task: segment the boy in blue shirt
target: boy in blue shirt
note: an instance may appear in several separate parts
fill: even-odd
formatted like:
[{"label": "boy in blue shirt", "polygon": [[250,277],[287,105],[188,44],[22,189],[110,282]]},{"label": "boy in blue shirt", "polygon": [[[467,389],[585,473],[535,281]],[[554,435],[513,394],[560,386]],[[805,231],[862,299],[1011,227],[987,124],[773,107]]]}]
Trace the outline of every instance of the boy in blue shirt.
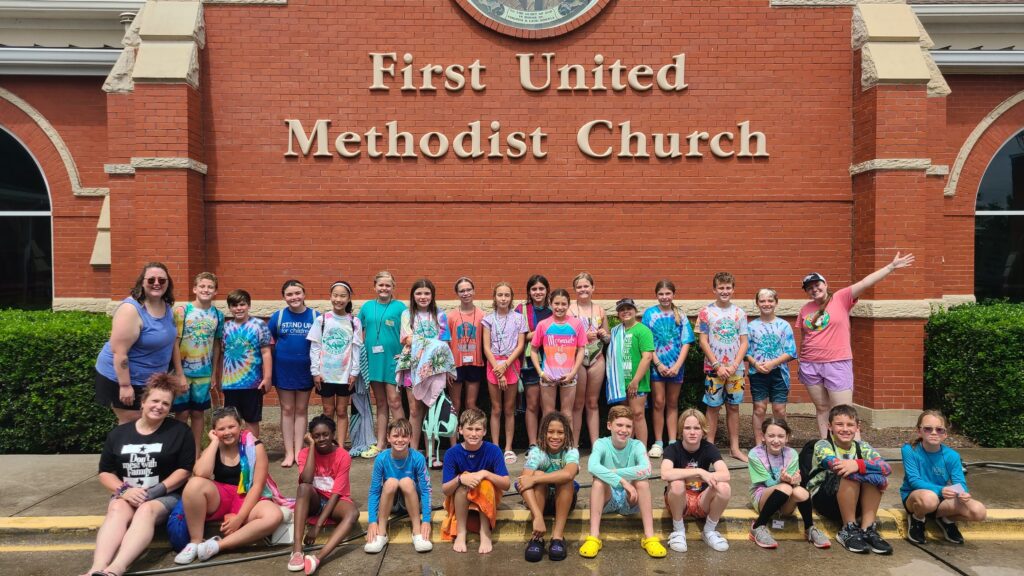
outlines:
[{"label": "boy in blue shirt", "polygon": [[364,549],[368,553],[380,553],[388,541],[387,530],[389,517],[395,509],[407,511],[412,528],[414,549],[418,552],[428,552],[432,550],[431,535],[431,488],[430,479],[424,456],[416,450],[410,449],[411,426],[408,420],[401,418],[388,423],[387,435],[390,448],[380,453],[375,459],[368,496],[368,527]]}]

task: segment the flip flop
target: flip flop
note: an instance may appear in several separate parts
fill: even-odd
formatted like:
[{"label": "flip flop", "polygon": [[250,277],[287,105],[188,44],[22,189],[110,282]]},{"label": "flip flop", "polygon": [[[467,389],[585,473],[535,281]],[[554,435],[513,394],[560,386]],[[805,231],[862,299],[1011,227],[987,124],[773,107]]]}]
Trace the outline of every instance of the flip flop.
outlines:
[{"label": "flip flop", "polygon": [[518,460],[517,455],[511,450],[506,450],[504,453],[504,459],[507,464],[515,464]]}]

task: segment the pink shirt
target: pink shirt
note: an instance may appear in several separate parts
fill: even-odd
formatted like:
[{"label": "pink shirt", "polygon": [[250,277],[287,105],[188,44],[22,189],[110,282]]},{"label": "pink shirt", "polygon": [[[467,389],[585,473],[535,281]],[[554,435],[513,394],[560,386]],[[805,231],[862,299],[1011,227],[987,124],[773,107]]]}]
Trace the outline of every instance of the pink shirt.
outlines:
[{"label": "pink shirt", "polygon": [[543,320],[537,327],[532,342],[534,348],[543,348],[544,355],[542,369],[547,379],[552,380],[562,377],[570,373],[575,365],[577,349],[586,347],[588,340],[582,323],[578,318],[567,317],[564,323],[554,323],[554,317]]},{"label": "pink shirt", "polygon": [[[330,498],[332,494],[338,494],[342,500],[351,502],[349,473],[351,465],[351,457],[345,449],[339,447],[332,453],[328,455],[317,454],[316,457],[313,484],[314,489],[324,498]],[[310,447],[304,447],[297,456],[298,469],[301,473],[308,458]]]},{"label": "pink shirt", "polygon": [[803,334],[799,356],[801,361],[820,362],[831,362],[852,359],[850,311],[857,301],[852,296],[852,290],[848,287],[835,292],[821,317],[812,326],[811,321],[820,307],[813,301],[806,304],[800,309],[797,320],[797,325]]}]

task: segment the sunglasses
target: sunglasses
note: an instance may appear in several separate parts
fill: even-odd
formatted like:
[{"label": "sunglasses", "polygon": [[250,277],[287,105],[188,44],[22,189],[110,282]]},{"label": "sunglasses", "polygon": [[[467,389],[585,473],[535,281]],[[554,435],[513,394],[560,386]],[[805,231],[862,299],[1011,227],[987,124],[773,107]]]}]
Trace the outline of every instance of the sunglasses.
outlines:
[{"label": "sunglasses", "polygon": [[166,284],[169,282],[169,279],[164,277],[150,277],[145,279],[147,284],[151,286],[158,286]]},{"label": "sunglasses", "polygon": [[936,433],[934,434],[942,435],[947,432],[946,428],[942,427],[923,426],[921,429],[924,433],[929,434]]}]

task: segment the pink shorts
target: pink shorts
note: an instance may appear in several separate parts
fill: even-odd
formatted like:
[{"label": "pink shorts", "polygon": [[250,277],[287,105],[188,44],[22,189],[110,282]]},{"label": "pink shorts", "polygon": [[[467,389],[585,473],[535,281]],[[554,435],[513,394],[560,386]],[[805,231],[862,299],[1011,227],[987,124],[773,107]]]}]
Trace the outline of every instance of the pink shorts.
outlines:
[{"label": "pink shorts", "polygon": [[[517,357],[508,367],[504,373],[507,384],[517,384],[521,365],[520,361]],[[488,384],[497,385],[497,377],[489,365],[485,369]],[[507,356],[495,356],[495,360],[500,361],[507,359]]]},{"label": "pink shorts", "polygon": [[830,362],[822,362],[800,361],[799,366],[799,379],[807,387],[824,385],[825,389],[835,392],[853,390],[854,384],[852,365],[852,360],[841,360]]},{"label": "pink shorts", "polygon": [[207,521],[221,520],[228,514],[237,514],[240,510],[244,502],[245,494],[238,494],[238,485],[231,485],[214,481],[214,484],[218,491],[220,498],[220,503],[217,509],[207,517]]}]

